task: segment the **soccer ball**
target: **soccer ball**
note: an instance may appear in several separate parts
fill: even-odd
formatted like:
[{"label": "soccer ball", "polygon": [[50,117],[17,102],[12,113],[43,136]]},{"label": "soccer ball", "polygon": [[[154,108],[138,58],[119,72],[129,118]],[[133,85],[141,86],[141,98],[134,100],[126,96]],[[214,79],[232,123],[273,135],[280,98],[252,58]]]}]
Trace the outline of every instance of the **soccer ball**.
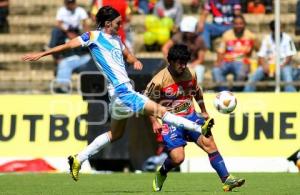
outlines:
[{"label": "soccer ball", "polygon": [[221,113],[225,114],[229,114],[229,113],[233,112],[237,104],[237,100],[233,93],[229,91],[222,91],[218,93],[217,94],[214,101],[214,105],[217,110]]}]

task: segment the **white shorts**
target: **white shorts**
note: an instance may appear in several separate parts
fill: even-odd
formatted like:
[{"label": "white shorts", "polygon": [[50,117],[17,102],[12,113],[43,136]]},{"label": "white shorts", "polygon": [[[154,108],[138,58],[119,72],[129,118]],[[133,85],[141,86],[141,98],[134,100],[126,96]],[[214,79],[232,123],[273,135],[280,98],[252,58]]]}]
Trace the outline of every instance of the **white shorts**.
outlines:
[{"label": "white shorts", "polygon": [[124,83],[114,88],[114,93],[110,95],[110,104],[109,106],[112,119],[119,120],[128,118],[132,116],[136,113],[140,113],[141,114],[143,113],[145,104],[149,99],[145,96],[133,90],[131,84],[129,83]]}]

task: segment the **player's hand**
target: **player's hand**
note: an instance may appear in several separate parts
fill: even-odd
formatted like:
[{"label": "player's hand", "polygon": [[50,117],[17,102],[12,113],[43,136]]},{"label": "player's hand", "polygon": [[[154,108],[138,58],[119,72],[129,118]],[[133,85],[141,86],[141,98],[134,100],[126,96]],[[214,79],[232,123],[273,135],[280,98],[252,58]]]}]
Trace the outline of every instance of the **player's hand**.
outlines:
[{"label": "player's hand", "polygon": [[23,61],[36,61],[40,59],[42,56],[43,58],[43,54],[45,53],[41,52],[36,52],[38,53],[32,53],[24,55],[22,58]]},{"label": "player's hand", "polygon": [[161,132],[162,130],[162,125],[157,121],[158,122],[153,122],[152,125],[153,132],[157,134]]},{"label": "player's hand", "polygon": [[143,64],[138,60],[134,62],[133,66],[135,70],[142,70],[143,66]]},{"label": "player's hand", "polygon": [[202,112],[201,114],[204,118],[206,120],[210,118],[209,114],[206,112]]}]

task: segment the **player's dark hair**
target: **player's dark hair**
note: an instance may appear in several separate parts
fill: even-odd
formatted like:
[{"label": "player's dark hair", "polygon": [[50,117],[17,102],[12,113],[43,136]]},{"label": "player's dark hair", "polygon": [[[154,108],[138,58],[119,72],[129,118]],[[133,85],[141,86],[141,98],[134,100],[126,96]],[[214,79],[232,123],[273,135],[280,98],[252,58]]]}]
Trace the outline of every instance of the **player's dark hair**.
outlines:
[{"label": "player's dark hair", "polygon": [[76,3],[76,0],[64,0],[64,3],[67,4],[72,3]]},{"label": "player's dark hair", "polygon": [[237,20],[235,19],[240,19],[246,24],[247,23],[245,17],[242,15],[235,15],[233,21]]},{"label": "player's dark hair", "polygon": [[96,20],[98,28],[103,28],[105,26],[105,22],[108,21],[112,21],[119,16],[120,16],[119,12],[117,10],[110,6],[105,6],[101,8],[100,8],[97,14],[96,15]]},{"label": "player's dark hair", "polygon": [[187,62],[191,59],[191,53],[186,45],[182,44],[176,44],[170,48],[168,54],[167,58],[169,62],[174,62],[178,60],[180,61]]}]

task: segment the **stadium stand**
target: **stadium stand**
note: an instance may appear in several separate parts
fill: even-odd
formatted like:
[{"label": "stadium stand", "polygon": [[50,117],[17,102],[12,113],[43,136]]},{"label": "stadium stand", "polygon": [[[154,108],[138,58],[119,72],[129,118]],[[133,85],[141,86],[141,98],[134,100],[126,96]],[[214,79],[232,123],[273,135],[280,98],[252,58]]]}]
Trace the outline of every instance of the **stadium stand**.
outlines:
[{"label": "stadium stand", "polygon": [[[48,1],[34,0],[27,1],[19,0],[10,0],[10,13],[9,18],[10,30],[10,34],[0,34],[0,90],[2,93],[9,92],[50,93],[49,83],[55,78],[54,73],[55,66],[52,58],[48,57],[38,62],[22,62],[21,57],[23,54],[31,51],[42,50],[45,45],[49,42],[51,29],[55,22],[55,16],[57,8],[61,6],[63,2],[62,0],[52,0]],[[134,47],[137,57],[150,58],[162,58],[162,52],[147,52],[143,45],[144,22],[145,16],[141,15],[133,15],[131,24],[135,33],[134,42]],[[283,29],[292,36],[297,48],[300,49],[300,36],[294,36],[296,13],[296,0],[285,0],[281,2],[281,16]],[[244,14],[249,28],[257,34],[260,39],[269,32],[268,23],[274,18],[274,14],[262,15],[258,15]],[[182,2],[184,9],[186,15],[193,15],[197,17],[199,16],[193,12],[190,6],[190,0],[179,0]],[[216,54],[212,52],[207,52],[205,64],[212,65],[216,58]],[[78,4],[88,9],[89,8],[88,1],[84,0],[77,0]],[[206,73],[205,82],[208,83],[212,80],[210,73]],[[77,82],[78,75],[73,76],[74,83]],[[295,61],[300,61],[300,55],[295,56]],[[213,43],[218,45],[218,39]],[[208,84],[207,86],[212,86]]]}]

